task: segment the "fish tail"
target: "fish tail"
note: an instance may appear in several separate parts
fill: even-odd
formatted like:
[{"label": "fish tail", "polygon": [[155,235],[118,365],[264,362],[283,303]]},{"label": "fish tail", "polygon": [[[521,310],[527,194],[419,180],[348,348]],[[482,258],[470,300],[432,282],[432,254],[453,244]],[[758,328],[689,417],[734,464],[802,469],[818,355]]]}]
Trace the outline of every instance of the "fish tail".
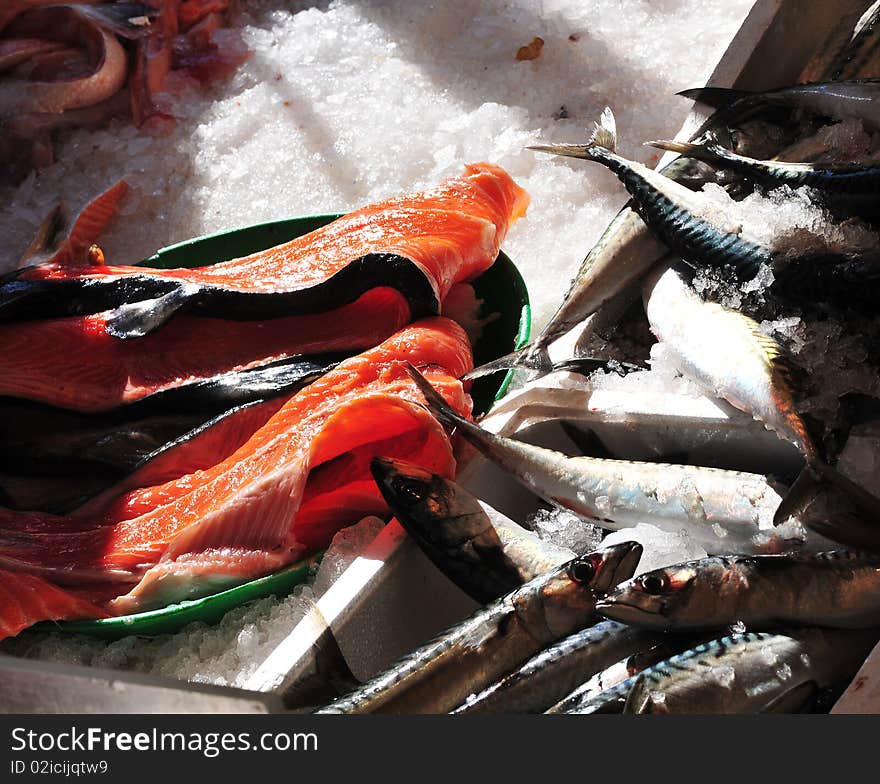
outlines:
[{"label": "fish tail", "polygon": [[423,395],[430,411],[441,423],[451,427],[467,426],[469,423],[455,411],[431,385],[425,377],[411,364],[407,363],[407,372]]},{"label": "fish tail", "polygon": [[[780,525],[791,517],[801,517],[804,524],[821,534],[844,544],[876,549],[880,540],[880,498],[823,461],[813,457],[809,460],[781,502],[774,516],[774,525]],[[823,511],[821,518],[808,514],[808,508],[821,493],[836,493],[833,514]],[[836,503],[839,498],[844,503]],[[843,508],[849,506],[849,511]]]},{"label": "fish tail", "polygon": [[711,87],[702,87],[689,89],[678,92],[677,95],[698,102],[703,103],[715,108],[725,107],[738,100],[755,96],[753,92],[729,88]]},{"label": "fish tail", "polygon": [[546,152],[562,156],[584,159],[594,159],[598,151],[615,152],[617,143],[616,121],[610,108],[606,107],[599,119],[594,125],[593,131],[586,144],[556,143],[558,144],[528,146],[527,149]]},{"label": "fish tail", "polygon": [[644,143],[645,145],[668,151],[675,152],[687,157],[700,157],[708,153],[707,146],[705,143],[695,142],[685,142],[674,140],[652,140]]},{"label": "fish tail", "polygon": [[552,371],[553,367],[546,349],[535,344],[529,344],[492,361],[479,366],[462,376],[461,380],[466,381],[476,379],[499,371],[515,369],[524,369],[534,371],[540,376]]}]

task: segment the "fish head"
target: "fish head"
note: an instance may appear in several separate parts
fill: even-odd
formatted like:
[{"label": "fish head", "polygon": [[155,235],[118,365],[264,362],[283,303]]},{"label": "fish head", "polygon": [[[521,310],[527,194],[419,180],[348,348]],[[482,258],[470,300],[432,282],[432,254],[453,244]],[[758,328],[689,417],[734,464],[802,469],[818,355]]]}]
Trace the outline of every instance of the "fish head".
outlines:
[{"label": "fish head", "polygon": [[695,588],[700,582],[698,569],[693,564],[686,563],[647,572],[625,582],[597,603],[597,611],[608,618],[632,625],[653,629],[675,628],[682,612],[694,598]]},{"label": "fish head", "polygon": [[552,632],[551,639],[569,633],[572,628],[571,618],[576,614],[586,622],[593,616],[597,600],[611,588],[632,575],[641,557],[642,547],[638,542],[628,541],[601,548],[573,559],[540,577],[542,600],[540,604],[542,616],[541,623]]},{"label": "fish head", "polygon": [[476,537],[490,525],[476,498],[455,483],[412,463],[386,457],[376,457],[371,461],[370,469],[383,497],[396,517],[407,530],[434,541],[443,539],[445,544],[453,544]]},{"label": "fish head", "polygon": [[598,548],[569,562],[567,566],[567,576],[574,582],[588,587],[598,594],[604,594],[633,575],[642,555],[642,545],[634,541],[626,541]]}]

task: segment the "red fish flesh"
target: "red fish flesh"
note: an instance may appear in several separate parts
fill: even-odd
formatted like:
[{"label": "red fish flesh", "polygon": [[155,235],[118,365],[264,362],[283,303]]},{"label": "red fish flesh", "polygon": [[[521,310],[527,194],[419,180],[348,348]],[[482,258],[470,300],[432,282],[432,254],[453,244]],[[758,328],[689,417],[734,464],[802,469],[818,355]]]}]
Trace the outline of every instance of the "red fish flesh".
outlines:
[{"label": "red fish flesh", "polygon": [[529,198],[502,168],[481,162],[467,166],[463,176],[454,177],[429,191],[401,196],[361,208],[320,229],[268,250],[209,266],[164,270],[117,266],[71,266],[45,263],[20,270],[0,281],[0,319],[18,321],[102,312],[106,333],[120,338],[141,337],[165,324],[182,307],[201,315],[246,320],[319,312],[350,302],[376,286],[394,287],[407,299],[413,318],[438,313],[439,303],[455,283],[472,279],[492,264],[511,223],[524,214]]},{"label": "red fish flesh", "polygon": [[[446,319],[436,317],[407,327],[376,347],[346,361],[286,401],[283,406],[238,449],[217,464],[157,486],[136,489],[119,497],[94,518],[3,512],[0,519],[0,567],[35,575],[61,585],[123,586],[106,608],[113,614],[126,613],[209,592],[271,572],[325,545],[334,529],[357,520],[357,508],[345,520],[332,500],[364,497],[360,479],[369,457],[390,451],[447,476],[455,470],[450,445],[443,429],[418,403],[423,400],[405,370],[407,361],[424,368],[435,386],[457,410],[468,413],[470,403],[457,378],[473,366],[469,345],[461,327]],[[354,454],[353,473],[343,482],[338,472],[349,454]],[[313,471],[317,480],[309,492],[307,481]]]}]

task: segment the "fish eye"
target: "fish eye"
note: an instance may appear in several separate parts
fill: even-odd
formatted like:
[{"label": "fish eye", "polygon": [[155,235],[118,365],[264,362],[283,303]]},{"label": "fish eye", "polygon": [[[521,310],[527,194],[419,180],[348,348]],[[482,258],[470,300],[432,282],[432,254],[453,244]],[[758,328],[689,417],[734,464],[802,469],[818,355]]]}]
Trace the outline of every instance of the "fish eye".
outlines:
[{"label": "fish eye", "polygon": [[665,573],[648,573],[638,578],[637,583],[644,592],[650,595],[659,595],[665,592],[669,589],[670,583],[669,579]]},{"label": "fish eye", "polygon": [[578,583],[585,583],[592,580],[596,571],[591,561],[579,559],[570,564],[568,568],[568,575],[571,580]]}]

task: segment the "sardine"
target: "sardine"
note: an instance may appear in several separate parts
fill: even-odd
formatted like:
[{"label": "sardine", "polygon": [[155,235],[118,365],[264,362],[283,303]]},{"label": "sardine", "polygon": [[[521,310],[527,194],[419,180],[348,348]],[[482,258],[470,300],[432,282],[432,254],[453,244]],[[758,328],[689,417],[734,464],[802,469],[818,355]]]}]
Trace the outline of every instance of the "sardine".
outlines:
[{"label": "sardine", "polygon": [[877,640],[878,631],[843,632],[814,629],[796,629],[779,633],[745,632],[705,643],[657,664],[605,691],[569,708],[568,713],[722,713],[798,712],[810,707],[819,690],[841,685],[852,677]]},{"label": "sardine", "polygon": [[845,81],[831,81],[794,85],[761,92],[753,92],[734,89],[711,87],[683,90],[678,95],[716,107],[723,107],[732,111],[742,111],[748,108],[766,106],[781,106],[795,108],[812,114],[841,120],[853,118],[860,120],[868,127],[875,130],[880,129],[880,107],[877,100],[880,96],[880,77]]},{"label": "sardine", "polygon": [[736,154],[722,146],[713,137],[690,143],[667,140],[652,141],[647,144],[701,160],[716,166],[730,170],[746,178],[771,187],[788,186],[794,188],[805,186],[812,188],[820,199],[832,205],[845,206],[851,210],[871,208],[876,212],[880,196],[880,166],[849,163],[826,163],[822,164],[791,162],[775,160],[760,160]]},{"label": "sardine", "polygon": [[538,577],[477,612],[463,622],[413,652],[354,692],[322,708],[319,713],[445,713],[458,706],[471,694],[479,691],[526,661],[545,646],[589,624],[594,616],[594,608],[597,597],[632,574],[641,556],[641,545],[625,542],[581,556]]},{"label": "sardine", "polygon": [[471,697],[453,712],[457,714],[480,713],[540,713],[568,694],[581,683],[627,655],[652,644],[660,638],[648,632],[612,621],[606,621],[578,632],[546,648],[523,665],[478,694]]},{"label": "sardine", "polygon": [[571,560],[577,553],[542,540],[532,532],[503,517],[455,483],[413,464],[389,458],[373,458],[370,468],[382,494],[394,515],[434,564],[459,587],[481,604],[495,600],[541,574]]},{"label": "sardine", "polygon": [[806,532],[796,524],[781,535],[773,530],[771,519],[781,500],[780,488],[764,475],[703,467],[568,456],[561,453],[490,433],[453,412],[414,368],[409,370],[433,413],[446,426],[457,428],[460,434],[488,458],[513,475],[519,482],[544,499],[613,530],[648,522],[662,529],[678,533],[683,530],[710,553],[745,552],[780,546],[779,538],[786,539],[784,546],[790,548],[805,544]]},{"label": "sardine", "polygon": [[880,555],[854,551],[839,550],[809,555],[774,555],[710,557],[647,572],[623,584],[598,603],[597,610],[611,619],[653,630],[684,630],[722,627],[740,622],[753,629],[769,628],[779,624],[814,625],[836,628],[866,628],[880,625]]},{"label": "sardine", "polygon": [[674,260],[669,264],[655,268],[645,280],[642,289],[646,313],[653,333],[670,351],[671,357],[678,370],[714,395],[723,398],[737,408],[750,414],[784,439],[791,441],[811,460],[816,454],[816,450],[803,420],[795,410],[791,376],[785,352],[775,340],[761,332],[759,324],[741,313],[701,299],[683,279]]}]

